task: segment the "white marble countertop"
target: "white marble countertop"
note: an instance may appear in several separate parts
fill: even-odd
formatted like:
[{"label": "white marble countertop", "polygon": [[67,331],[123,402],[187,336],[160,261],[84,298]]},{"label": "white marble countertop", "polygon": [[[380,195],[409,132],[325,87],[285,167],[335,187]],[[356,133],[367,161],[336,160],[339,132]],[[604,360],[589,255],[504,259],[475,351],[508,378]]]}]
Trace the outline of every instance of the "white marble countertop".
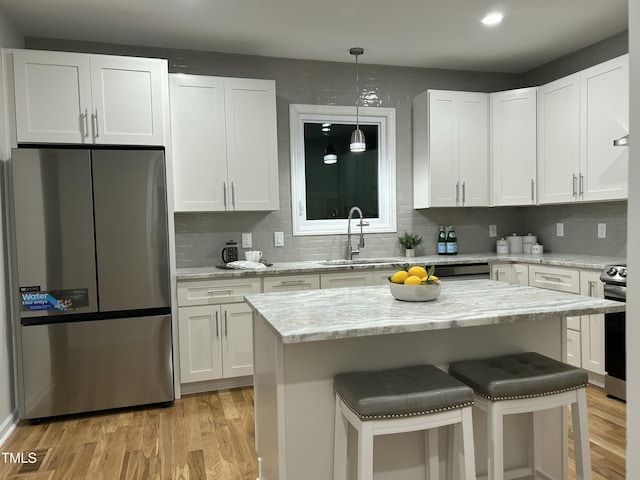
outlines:
[{"label": "white marble countertop", "polygon": [[248,295],[244,298],[254,311],[258,312],[282,342],[287,344],[367,336],[404,333],[429,330],[488,325],[521,321],[621,311],[625,310],[624,303],[543,289],[510,284],[491,280],[467,280],[463,281],[442,282],[442,292],[439,298],[431,302],[402,302],[393,298],[388,286],[358,287]]},{"label": "white marble countertop", "polygon": [[627,259],[613,256],[609,257],[569,254],[552,254],[534,255],[530,254],[498,255],[493,252],[483,254],[462,254],[450,256],[431,255],[412,258],[400,257],[389,257],[368,259],[364,257],[354,258],[354,263],[347,263],[342,259],[326,260],[313,260],[293,262],[278,262],[262,270],[238,270],[222,269],[215,266],[184,268],[178,268],[176,272],[177,281],[188,280],[219,279],[252,276],[264,276],[342,271],[361,269],[392,268],[406,264],[415,265],[436,265],[505,262],[538,264],[601,270],[608,264],[625,263]]}]

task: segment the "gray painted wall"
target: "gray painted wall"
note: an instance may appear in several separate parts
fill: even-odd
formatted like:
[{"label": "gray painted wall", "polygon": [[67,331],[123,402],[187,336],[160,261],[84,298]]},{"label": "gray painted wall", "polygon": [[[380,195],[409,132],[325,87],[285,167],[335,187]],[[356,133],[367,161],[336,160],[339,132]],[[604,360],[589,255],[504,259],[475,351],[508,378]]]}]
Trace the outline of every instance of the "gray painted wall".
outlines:
[{"label": "gray painted wall", "polygon": [[[168,58],[170,72],[254,78],[276,79],[280,190],[280,210],[276,212],[216,213],[176,213],[176,251],[178,267],[214,265],[220,261],[219,254],[227,239],[240,241],[242,232],[252,232],[254,248],[263,250],[267,259],[274,261],[339,258],[344,255],[347,235],[293,237],[291,233],[289,134],[288,108],[290,103],[352,105],[354,101],[355,71],[352,58],[345,47],[345,63],[311,61],[115,45],[33,38],[27,38],[27,48]],[[439,225],[455,225],[459,238],[459,250],[466,253],[494,251],[495,239],[488,236],[489,224],[498,225],[498,236],[544,229],[562,219],[566,232],[587,231],[593,223],[613,223],[627,212],[624,204],[608,208],[582,205],[577,215],[569,207],[519,208],[463,208],[414,210],[412,206],[411,103],[414,96],[428,89],[445,89],[490,92],[517,88],[523,84],[523,75],[366,65],[366,52],[360,59],[360,87],[368,92],[368,106],[396,107],[397,165],[397,201],[398,231],[412,231],[425,236],[425,243],[417,253],[428,254],[435,253],[435,244]],[[362,257],[398,255],[404,252],[396,240],[397,234],[368,234]],[[569,242],[568,251],[586,254],[605,254],[610,252],[610,239],[593,243],[586,239],[574,248]],[[557,65],[550,65],[530,74],[531,78],[554,75],[561,70]],[[563,241],[548,237],[546,251],[564,251],[568,236]],[[284,231],[285,248],[273,247],[274,231]],[[619,40],[606,42],[602,49],[616,57]],[[592,64],[602,61],[600,55]]]}]

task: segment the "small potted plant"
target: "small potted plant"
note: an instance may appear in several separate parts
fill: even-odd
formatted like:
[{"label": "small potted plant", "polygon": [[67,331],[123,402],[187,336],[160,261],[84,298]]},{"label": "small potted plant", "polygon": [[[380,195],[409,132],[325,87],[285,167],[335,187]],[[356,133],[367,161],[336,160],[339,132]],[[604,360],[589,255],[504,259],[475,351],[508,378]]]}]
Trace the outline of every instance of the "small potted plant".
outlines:
[{"label": "small potted plant", "polygon": [[405,248],[406,257],[415,257],[415,247],[419,246],[423,241],[422,237],[417,234],[409,233],[405,231],[403,235],[399,236],[398,239],[399,243]]}]

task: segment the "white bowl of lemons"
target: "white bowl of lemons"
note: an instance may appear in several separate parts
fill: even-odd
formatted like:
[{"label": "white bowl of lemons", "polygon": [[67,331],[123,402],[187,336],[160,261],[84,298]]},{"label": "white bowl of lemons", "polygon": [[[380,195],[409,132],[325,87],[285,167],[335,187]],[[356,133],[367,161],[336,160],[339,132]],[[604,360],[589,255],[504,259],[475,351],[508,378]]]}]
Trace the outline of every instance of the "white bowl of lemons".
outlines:
[{"label": "white bowl of lemons", "polygon": [[422,302],[433,301],[441,294],[441,281],[433,274],[434,266],[428,270],[419,266],[414,266],[396,272],[389,277],[390,287],[390,291],[394,298],[401,301]]}]

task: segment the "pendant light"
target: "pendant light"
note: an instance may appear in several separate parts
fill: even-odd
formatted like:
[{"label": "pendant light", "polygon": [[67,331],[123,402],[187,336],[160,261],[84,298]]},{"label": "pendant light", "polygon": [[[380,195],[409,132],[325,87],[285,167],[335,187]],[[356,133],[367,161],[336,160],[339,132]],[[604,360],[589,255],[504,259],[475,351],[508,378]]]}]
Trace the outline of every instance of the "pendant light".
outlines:
[{"label": "pendant light", "polygon": [[359,47],[354,47],[349,50],[350,54],[355,56],[356,68],[356,102],[355,100],[356,107],[356,130],[353,131],[351,136],[350,147],[350,152],[362,152],[366,150],[366,144],[364,135],[359,126],[359,83],[358,60],[359,55],[363,54],[364,50]]},{"label": "pendant light", "polygon": [[329,142],[329,145],[328,143],[324,152],[323,159],[325,164],[335,164],[337,161],[337,153],[334,147]]}]

